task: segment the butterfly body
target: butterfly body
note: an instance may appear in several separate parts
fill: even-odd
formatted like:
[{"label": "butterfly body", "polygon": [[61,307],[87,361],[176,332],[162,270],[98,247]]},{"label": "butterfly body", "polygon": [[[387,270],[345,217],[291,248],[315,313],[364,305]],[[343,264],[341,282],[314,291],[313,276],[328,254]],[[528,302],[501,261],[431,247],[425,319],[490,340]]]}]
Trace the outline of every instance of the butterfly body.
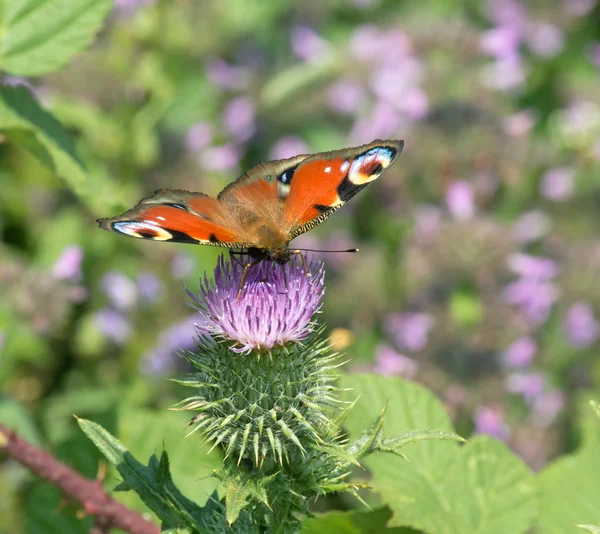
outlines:
[{"label": "butterfly body", "polygon": [[97,220],[101,228],[136,238],[226,247],[232,249],[247,249],[249,256],[257,262],[263,260],[285,263],[293,253],[287,246],[291,240],[319,224],[380,175],[395,161],[403,147],[403,141],[383,141],[377,140],[367,145],[314,155],[301,155],[283,160],[260,163],[229,185],[214,199],[204,194],[177,190],[157,190],[152,197],[144,199],[134,208],[117,217]]}]

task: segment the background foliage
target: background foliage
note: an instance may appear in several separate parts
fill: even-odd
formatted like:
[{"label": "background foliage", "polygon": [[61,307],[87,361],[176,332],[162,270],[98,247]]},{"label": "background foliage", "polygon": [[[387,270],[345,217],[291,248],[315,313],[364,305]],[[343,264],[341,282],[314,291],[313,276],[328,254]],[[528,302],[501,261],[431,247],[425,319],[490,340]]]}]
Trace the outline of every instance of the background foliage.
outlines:
[{"label": "background foliage", "polygon": [[[465,448],[449,442],[408,445],[406,455],[420,455],[421,472],[398,459],[368,460],[377,496],[365,498],[390,507],[372,512],[345,498],[323,500],[318,511],[337,510],[335,514],[307,521],[307,531],[365,532],[372,524],[407,525],[429,532],[465,532],[466,524],[476,532],[519,532],[535,521],[540,532],[579,532],[574,524],[600,524],[598,422],[586,401],[599,396],[600,249],[598,207],[600,156],[600,8],[594,0],[519,2],[515,0],[402,2],[392,0],[175,2],[144,0],[76,0],[63,12],[57,2],[0,0],[0,369],[0,418],[87,475],[95,477],[100,455],[77,427],[72,414],[98,421],[142,460],[171,446],[171,471],[180,488],[202,505],[216,485],[206,477],[220,460],[178,432],[180,418],[163,410],[181,398],[181,389],[163,379],[182,369],[175,350],[193,347],[192,315],[180,283],[196,288],[198,275],[213,268],[218,252],[210,248],[138,242],[98,231],[94,219],[119,213],[161,186],[214,193],[259,160],[341,148],[381,138],[404,138],[406,151],[387,174],[319,228],[297,240],[298,247],[361,248],[360,255],[327,255],[327,295],[321,321],[329,324],[334,344],[351,358],[347,371],[371,371],[387,378],[349,376],[344,380],[364,397],[347,423],[351,434],[379,413],[387,399],[410,400],[406,413],[390,411],[385,422],[390,434],[426,426],[494,436],[474,438]],[[90,521],[75,518],[73,506],[59,506],[60,495],[7,460],[0,467],[1,532],[86,532]],[[431,509],[431,481],[449,478],[479,494],[482,510],[455,502]],[[494,456],[472,472],[468,468],[482,446]],[[386,480],[383,463],[397,462],[403,479]],[[499,502],[509,505],[518,526],[507,527]],[[576,486],[588,490],[568,501],[563,488]],[[437,399],[397,376],[426,385]],[[129,494],[121,494],[128,504],[145,508]]]}]

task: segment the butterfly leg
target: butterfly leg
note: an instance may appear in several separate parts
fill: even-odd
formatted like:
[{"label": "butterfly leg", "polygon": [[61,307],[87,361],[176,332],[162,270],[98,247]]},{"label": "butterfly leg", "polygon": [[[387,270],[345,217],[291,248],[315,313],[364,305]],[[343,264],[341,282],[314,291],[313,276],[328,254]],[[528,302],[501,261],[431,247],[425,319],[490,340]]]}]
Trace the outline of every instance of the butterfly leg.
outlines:
[{"label": "butterfly leg", "polygon": [[303,266],[304,272],[306,276],[307,277],[311,277],[312,275],[309,270],[307,264],[305,254],[300,250],[294,250],[290,253],[292,254],[299,255],[301,259]]},{"label": "butterfly leg", "polygon": [[243,267],[246,265],[237,257],[246,254],[245,252],[241,251],[237,251],[230,249],[229,248],[229,252],[231,261],[234,261],[239,265]]},{"label": "butterfly leg", "polygon": [[238,288],[236,302],[240,300],[241,295],[244,284],[248,270],[252,267],[256,265],[260,262],[260,259],[255,259],[245,264],[244,267]]}]

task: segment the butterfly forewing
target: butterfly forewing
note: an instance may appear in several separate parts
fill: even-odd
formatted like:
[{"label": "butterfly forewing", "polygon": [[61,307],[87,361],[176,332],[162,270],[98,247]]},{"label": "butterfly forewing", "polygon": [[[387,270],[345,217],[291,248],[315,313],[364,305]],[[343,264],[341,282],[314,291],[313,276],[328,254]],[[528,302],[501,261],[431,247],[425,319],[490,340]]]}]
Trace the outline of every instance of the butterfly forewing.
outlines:
[{"label": "butterfly forewing", "polygon": [[117,217],[98,220],[101,228],[136,238],[183,243],[190,243],[237,248],[245,248],[250,245],[240,241],[239,236],[231,227],[229,217],[218,201],[203,194],[177,190],[159,190],[151,197],[144,199],[134,208]]},{"label": "butterfly forewing", "polygon": [[290,228],[290,238],[296,237],[323,221],[370,183],[380,176],[395,160],[402,151],[403,141],[375,141],[372,143],[354,148],[314,155],[304,160],[298,167],[294,175],[284,212],[284,220]]}]

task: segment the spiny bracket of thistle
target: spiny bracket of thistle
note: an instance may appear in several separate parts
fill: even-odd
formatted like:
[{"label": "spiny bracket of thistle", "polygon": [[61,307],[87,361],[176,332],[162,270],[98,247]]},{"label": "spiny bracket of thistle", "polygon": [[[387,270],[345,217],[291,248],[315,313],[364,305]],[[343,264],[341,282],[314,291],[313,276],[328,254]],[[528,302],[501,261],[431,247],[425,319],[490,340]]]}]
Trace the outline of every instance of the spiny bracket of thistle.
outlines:
[{"label": "spiny bracket of thistle", "polygon": [[200,338],[198,352],[185,352],[183,356],[196,370],[191,376],[177,382],[197,390],[196,395],[186,398],[171,409],[198,411],[190,423],[191,433],[200,431],[208,442],[224,447],[225,458],[232,457],[238,465],[245,459],[257,467],[287,464],[298,456],[306,456],[312,447],[324,445],[329,438],[338,434],[340,430],[326,414],[327,409],[340,407],[334,383],[338,379],[339,355],[330,352],[328,340],[323,338],[322,328],[310,335],[305,343],[289,343],[266,352],[255,351],[245,357],[232,353],[227,343],[213,343],[210,339]]}]

